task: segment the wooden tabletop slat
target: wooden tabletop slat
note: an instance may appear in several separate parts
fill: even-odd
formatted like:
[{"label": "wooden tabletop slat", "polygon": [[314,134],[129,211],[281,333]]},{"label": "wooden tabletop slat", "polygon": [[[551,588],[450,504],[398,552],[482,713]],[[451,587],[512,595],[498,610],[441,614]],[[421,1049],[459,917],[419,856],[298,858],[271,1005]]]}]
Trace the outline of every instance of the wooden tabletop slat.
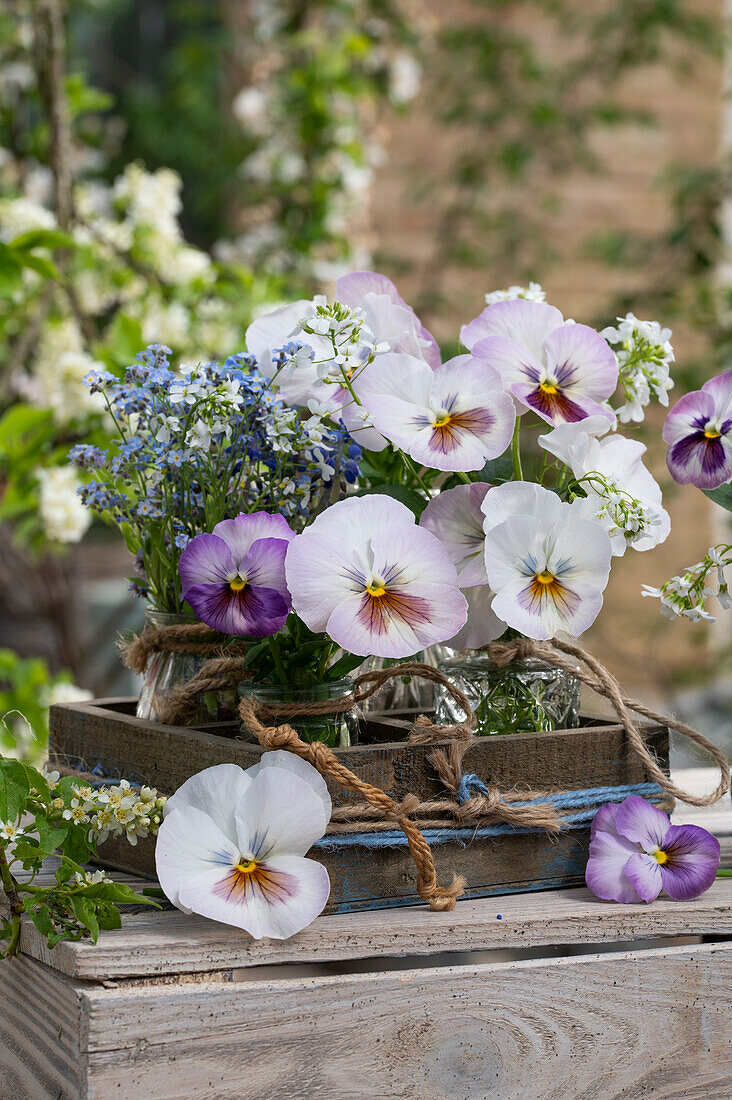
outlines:
[{"label": "wooden tabletop slat", "polygon": [[732,880],[719,880],[701,899],[683,905],[664,898],[650,905],[621,905],[598,901],[585,888],[518,894],[458,903],[452,913],[433,913],[426,906],[322,917],[298,935],[286,941],[252,940],[244,931],[173,910],[137,913],[125,917],[122,930],[102,933],[96,946],[88,941],[59,944],[52,952],[32,925],[24,924],[21,943],[23,953],[70,977],[98,981],[210,972],[285,963],[311,963],[509,948],[541,947],[559,944],[618,942],[640,939],[695,935],[732,935]]}]

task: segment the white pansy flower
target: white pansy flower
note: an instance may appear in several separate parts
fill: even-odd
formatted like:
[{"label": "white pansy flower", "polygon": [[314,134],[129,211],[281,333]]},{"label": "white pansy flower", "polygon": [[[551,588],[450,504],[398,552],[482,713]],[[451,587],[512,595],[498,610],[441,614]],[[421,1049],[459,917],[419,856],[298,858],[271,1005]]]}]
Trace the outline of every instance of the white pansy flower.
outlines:
[{"label": "white pansy flower", "polygon": [[312,766],[289,752],[264,753],[261,762],[246,772],[231,763],[209,768],[189,779],[167,802],[155,849],[158,879],[169,900],[178,908],[247,930],[252,937],[288,938],[312,922],[323,909],[329,894],[328,873],[320,863],[304,857],[312,845],[324,834],[330,815],[330,800],[324,780]]},{"label": "white pansy flower", "polygon": [[547,434],[539,437],[540,445],[568,466],[587,496],[577,506],[604,526],[611,538],[614,555],[622,556],[628,546],[641,551],[648,550],[665,541],[670,531],[670,517],[663,507],[661,489],[641,460],[647,448],[639,441],[608,434],[614,422],[605,416],[596,415],[577,422],[559,425]]}]

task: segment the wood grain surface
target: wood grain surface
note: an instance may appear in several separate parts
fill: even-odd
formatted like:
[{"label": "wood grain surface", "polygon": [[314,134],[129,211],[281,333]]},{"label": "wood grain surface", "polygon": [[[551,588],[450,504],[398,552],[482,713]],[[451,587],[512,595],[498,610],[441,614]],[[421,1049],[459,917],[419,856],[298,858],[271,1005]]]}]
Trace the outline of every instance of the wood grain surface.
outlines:
[{"label": "wood grain surface", "polygon": [[[115,1096],[247,1100],[534,1100],[722,1100],[728,1096],[732,1070],[732,1031],[728,1009],[732,998],[732,944],[717,944],[560,959],[443,967],[384,974],[365,974],[229,984],[142,984],[131,988],[73,987],[81,1010],[80,1092],[29,1092],[28,1100],[50,1095],[102,1100]],[[46,1074],[47,1056],[37,1051],[34,1064]],[[27,1005],[38,984],[21,1001]]]},{"label": "wood grain surface", "polygon": [[650,905],[622,905],[600,902],[585,889],[570,889],[474,901],[460,901],[453,912],[438,913],[419,907],[369,913],[321,917],[289,941],[254,940],[238,929],[174,910],[147,912],[124,917],[121,930],[101,933],[97,947],[89,941],[59,944],[51,952],[31,922],[24,922],[21,944],[23,952],[74,978],[98,981],[225,970],[275,964],[324,962],[432,955],[440,952],[484,950],[623,941],[693,935],[732,936],[732,879],[719,880],[703,897],[682,905],[663,898]]}]

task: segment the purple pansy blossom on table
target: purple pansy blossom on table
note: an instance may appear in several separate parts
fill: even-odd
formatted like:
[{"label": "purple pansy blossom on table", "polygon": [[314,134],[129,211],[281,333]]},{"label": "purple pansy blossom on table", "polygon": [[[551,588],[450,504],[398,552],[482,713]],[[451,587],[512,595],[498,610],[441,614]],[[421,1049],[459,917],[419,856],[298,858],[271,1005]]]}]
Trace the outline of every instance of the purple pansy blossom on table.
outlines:
[{"label": "purple pansy blossom on table", "polygon": [[653,902],[662,891],[675,900],[689,901],[705,892],[714,882],[720,862],[720,844],[708,831],[695,825],[672,825],[666,813],[637,795],[631,795],[620,804],[610,804],[600,808],[593,819],[586,879],[589,889],[601,899],[627,903]]}]

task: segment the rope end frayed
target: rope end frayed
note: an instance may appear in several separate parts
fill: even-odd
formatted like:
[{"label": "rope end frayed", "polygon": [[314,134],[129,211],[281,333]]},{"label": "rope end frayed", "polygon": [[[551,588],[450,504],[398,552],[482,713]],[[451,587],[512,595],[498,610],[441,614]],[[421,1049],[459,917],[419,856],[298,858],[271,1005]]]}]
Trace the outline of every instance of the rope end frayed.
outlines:
[{"label": "rope end frayed", "polygon": [[456,902],[464,893],[467,883],[463,876],[454,874],[451,884],[447,887],[433,886],[428,894],[424,897],[433,911],[452,911],[455,907]]}]

